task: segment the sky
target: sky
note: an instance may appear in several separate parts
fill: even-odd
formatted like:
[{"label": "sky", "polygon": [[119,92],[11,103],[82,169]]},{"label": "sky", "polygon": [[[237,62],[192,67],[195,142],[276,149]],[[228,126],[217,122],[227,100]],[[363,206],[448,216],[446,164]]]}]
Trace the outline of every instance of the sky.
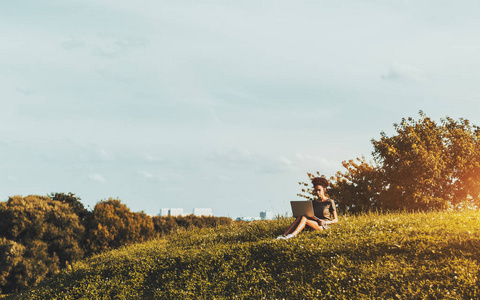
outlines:
[{"label": "sky", "polygon": [[405,117],[418,118],[419,109],[438,122],[443,117],[465,118],[480,126],[480,3],[476,1],[415,0],[369,1],[223,1],[27,0],[2,0],[0,6],[0,202],[14,195],[45,195],[58,192],[75,193],[90,210],[100,200],[117,197],[132,210],[155,215],[163,208],[181,207],[189,214],[196,208],[211,208],[215,216],[255,216],[266,210],[281,215],[290,214],[289,201],[300,200],[298,181],[308,181],[306,173],[318,171],[328,177],[342,170],[342,161],[361,156],[371,159],[372,139],[378,139],[382,131],[393,135],[393,125]]}]

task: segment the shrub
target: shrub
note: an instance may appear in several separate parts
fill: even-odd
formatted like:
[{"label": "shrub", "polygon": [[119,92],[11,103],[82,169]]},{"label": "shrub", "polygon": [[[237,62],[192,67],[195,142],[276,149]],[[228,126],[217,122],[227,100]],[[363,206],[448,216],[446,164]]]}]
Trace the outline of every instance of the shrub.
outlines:
[{"label": "shrub", "polygon": [[230,218],[226,217],[202,216],[188,215],[186,216],[179,216],[175,217],[171,216],[154,216],[153,219],[155,230],[158,234],[163,235],[175,231],[179,229],[186,229],[201,228],[216,227],[222,225],[229,225],[234,221]]},{"label": "shrub", "polygon": [[0,286],[4,292],[15,291],[37,283],[46,277],[57,272],[61,268],[68,266],[74,261],[83,257],[83,251],[80,246],[84,230],[77,216],[67,204],[52,200],[48,197],[36,196],[31,195],[27,197],[17,196],[9,198],[7,202],[0,202],[0,233],[2,237],[0,241]]},{"label": "shrub", "polygon": [[89,254],[96,253],[117,248],[124,245],[146,241],[155,237],[154,225],[151,217],[142,212],[140,213],[131,212],[129,208],[118,199],[109,198],[111,199],[101,201],[95,205],[89,225],[87,236],[86,246]]},{"label": "shrub", "polygon": [[91,213],[85,207],[81,201],[81,198],[74,195],[76,194],[73,193],[52,193],[48,196],[53,200],[58,201],[66,204],[70,206],[75,214],[79,217],[79,219],[84,226],[87,225],[84,223],[88,222],[88,218]]}]

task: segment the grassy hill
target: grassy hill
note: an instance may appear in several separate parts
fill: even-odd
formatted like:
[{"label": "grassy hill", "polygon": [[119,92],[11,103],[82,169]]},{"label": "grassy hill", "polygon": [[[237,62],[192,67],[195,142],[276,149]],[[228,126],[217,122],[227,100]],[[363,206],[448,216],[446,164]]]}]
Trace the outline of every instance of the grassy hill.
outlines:
[{"label": "grassy hill", "polygon": [[72,269],[64,271],[53,278],[28,291],[7,297],[5,299],[251,299],[473,299],[479,299],[480,212],[453,213],[437,212],[433,213],[395,214],[371,214],[360,216],[344,216],[337,225],[324,232],[305,232],[290,240],[274,240],[293,220],[288,219],[266,222],[255,222],[209,229],[187,231],[169,235],[162,239],[131,246],[105,253],[75,264]]}]

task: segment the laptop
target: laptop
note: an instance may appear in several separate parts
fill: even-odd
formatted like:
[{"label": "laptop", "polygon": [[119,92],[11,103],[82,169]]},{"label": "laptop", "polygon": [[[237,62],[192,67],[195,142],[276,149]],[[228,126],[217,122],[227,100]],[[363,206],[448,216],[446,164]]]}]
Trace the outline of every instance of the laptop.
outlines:
[{"label": "laptop", "polygon": [[292,209],[293,217],[299,217],[303,216],[314,217],[313,201],[290,201]]}]

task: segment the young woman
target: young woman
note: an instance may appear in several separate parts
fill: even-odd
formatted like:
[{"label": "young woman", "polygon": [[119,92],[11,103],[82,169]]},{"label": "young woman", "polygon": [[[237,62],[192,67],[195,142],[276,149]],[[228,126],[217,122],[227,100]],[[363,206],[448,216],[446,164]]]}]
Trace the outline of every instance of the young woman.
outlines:
[{"label": "young woman", "polygon": [[314,192],[317,197],[314,201],[314,218],[308,217],[306,216],[298,217],[286,231],[283,235],[278,236],[277,239],[287,239],[295,236],[299,233],[307,226],[315,230],[323,230],[328,228],[328,225],[333,224],[338,222],[338,219],[335,204],[333,200],[326,197],[325,192],[329,184],[325,178],[317,177],[312,180]]}]

